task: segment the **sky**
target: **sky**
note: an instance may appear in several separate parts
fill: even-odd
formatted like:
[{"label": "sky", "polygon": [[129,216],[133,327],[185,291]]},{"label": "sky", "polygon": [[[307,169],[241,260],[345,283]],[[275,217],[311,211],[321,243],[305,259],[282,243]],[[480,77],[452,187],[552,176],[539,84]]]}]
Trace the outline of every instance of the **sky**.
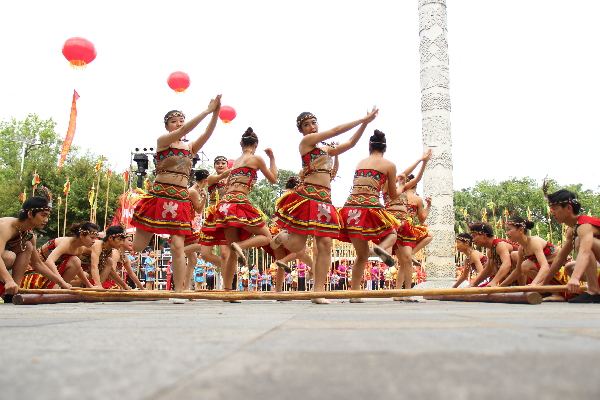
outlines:
[{"label": "sky", "polygon": [[[333,184],[333,203],[342,203],[348,193],[356,163],[368,155],[368,138],[376,127],[387,134],[387,157],[403,169],[422,155],[419,67],[418,0],[318,1],[287,2],[262,0],[129,2],[123,1],[35,1],[21,0],[2,3],[3,22],[0,26],[0,120],[21,119],[31,112],[55,120],[59,134],[66,134],[73,90],[80,94],[74,145],[105,156],[114,171],[126,170],[133,148],[155,146],[156,137],[164,132],[163,115],[171,109],[181,109],[189,118],[203,111],[214,94],[222,93],[222,103],[236,108],[237,118],[228,125],[219,124],[203,151],[212,160],[217,154],[235,158],[240,154],[239,138],[249,125],[260,136],[259,153],[266,147],[273,147],[278,168],[300,170],[298,143],[301,137],[294,124],[298,113],[311,110],[318,118],[321,131],[362,117],[374,104],[381,110],[377,119],[371,124],[356,147],[341,156],[340,177]],[[585,0],[575,3],[547,0],[516,1],[448,0],[448,30],[452,135],[455,189],[471,187],[479,180],[499,180],[528,176],[540,181],[547,175],[561,183],[582,183],[586,189],[597,190],[597,111],[600,82],[597,78],[600,57],[596,18],[600,13],[600,2]],[[94,42],[98,57],[84,70],[71,69],[61,52],[65,40],[76,35]],[[190,74],[191,86],[183,93],[174,93],[166,83],[169,73],[180,70]],[[202,133],[208,118],[190,135],[190,139]],[[350,131],[338,139],[345,140],[352,136]]]}]

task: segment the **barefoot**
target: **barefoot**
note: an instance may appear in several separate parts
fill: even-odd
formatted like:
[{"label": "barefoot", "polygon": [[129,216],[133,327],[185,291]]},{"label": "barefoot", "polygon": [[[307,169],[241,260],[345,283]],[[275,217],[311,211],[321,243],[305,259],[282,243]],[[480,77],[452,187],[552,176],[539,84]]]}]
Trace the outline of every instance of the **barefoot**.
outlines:
[{"label": "barefoot", "polygon": [[315,298],[311,299],[311,302],[315,304],[330,304],[330,301],[328,299],[322,298]]},{"label": "barefoot", "polygon": [[276,234],[272,239],[270,242],[270,246],[272,249],[276,249],[280,247],[283,243],[283,242],[287,240],[288,236],[288,235],[287,231],[283,230],[282,230]]},{"label": "barefoot", "polygon": [[276,265],[280,268],[285,269],[283,270],[287,273],[291,273],[292,271],[290,267],[285,263],[281,261],[277,260],[276,262],[275,260]]},{"label": "barefoot", "polygon": [[348,301],[351,303],[364,303],[364,300],[361,298],[352,298]]},{"label": "barefoot", "polygon": [[543,302],[564,302],[566,301],[564,297],[558,294],[554,294],[550,296],[548,296],[542,299]]},{"label": "barefoot", "polygon": [[236,253],[237,257],[239,263],[243,265],[247,265],[247,260],[241,248],[236,242],[232,242],[230,246],[232,250]]},{"label": "barefoot", "polygon": [[373,253],[379,257],[384,263],[390,267],[394,266],[395,262],[392,256],[382,248],[380,246],[374,245],[373,246]]}]

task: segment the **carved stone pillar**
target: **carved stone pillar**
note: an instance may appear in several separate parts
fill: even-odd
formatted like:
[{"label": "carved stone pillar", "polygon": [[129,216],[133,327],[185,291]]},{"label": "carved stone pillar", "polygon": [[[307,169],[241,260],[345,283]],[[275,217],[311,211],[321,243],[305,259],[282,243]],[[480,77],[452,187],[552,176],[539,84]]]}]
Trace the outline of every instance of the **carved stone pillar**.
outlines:
[{"label": "carved stone pillar", "polygon": [[432,198],[432,206],[427,221],[434,239],[426,248],[426,270],[429,282],[427,286],[446,286],[455,278],[454,251],[455,243],[453,197],[453,169],[451,145],[449,80],[446,7],[446,0],[419,0],[420,71],[422,108],[422,136],[424,146],[432,149],[432,157],[428,164],[423,178],[425,195]]}]

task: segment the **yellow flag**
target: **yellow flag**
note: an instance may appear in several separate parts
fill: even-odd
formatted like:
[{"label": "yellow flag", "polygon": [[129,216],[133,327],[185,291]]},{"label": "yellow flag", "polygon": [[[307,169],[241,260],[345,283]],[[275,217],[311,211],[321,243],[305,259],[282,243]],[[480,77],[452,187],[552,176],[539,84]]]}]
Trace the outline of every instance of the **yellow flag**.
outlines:
[{"label": "yellow flag", "polygon": [[88,195],[88,200],[91,208],[93,206],[95,197],[95,189],[93,184],[92,187],[89,192]]}]

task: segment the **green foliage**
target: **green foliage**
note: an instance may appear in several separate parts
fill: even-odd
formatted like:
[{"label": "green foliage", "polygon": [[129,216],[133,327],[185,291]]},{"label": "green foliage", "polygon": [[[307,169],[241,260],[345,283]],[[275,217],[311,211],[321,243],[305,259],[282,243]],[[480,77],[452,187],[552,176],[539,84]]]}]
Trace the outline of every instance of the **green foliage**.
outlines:
[{"label": "green foliage", "polygon": [[[0,216],[16,216],[20,207],[19,194],[25,192],[28,198],[32,195],[32,181],[35,171],[41,177],[41,185],[48,187],[53,195],[53,204],[54,208],[51,219],[41,238],[41,242],[48,238],[57,236],[57,208],[59,203],[58,196],[63,197],[63,187],[68,176],[70,178],[71,188],[68,201],[67,226],[73,223],[90,219],[90,205],[88,201],[88,195],[93,183],[95,186],[100,175],[100,190],[97,206],[97,221],[100,226],[104,226],[105,206],[107,195],[107,169],[104,165],[97,174],[94,168],[100,157],[89,153],[82,154],[77,148],[72,147],[60,172],[57,167],[62,141],[55,131],[55,123],[51,120],[42,120],[36,115],[29,115],[22,121],[14,120],[0,122]],[[108,195],[108,206],[107,223],[110,224],[117,203],[117,199],[123,190],[123,183],[120,174],[113,174],[110,180],[110,189]],[[61,234],[64,215],[64,197],[61,206]],[[24,159],[22,175],[21,164]]]},{"label": "green foliage", "polygon": [[[467,225],[472,222],[480,221],[485,217],[493,225],[498,236],[504,236],[503,225],[507,216],[518,216],[529,219],[537,224],[533,230],[533,234],[558,242],[562,236],[561,227],[550,217],[542,189],[532,178],[515,178],[498,183],[486,180],[477,182],[473,188],[463,189],[454,193],[455,220],[455,232],[461,232],[468,231]],[[576,193],[584,207],[583,213],[597,215],[600,210],[600,195],[589,190],[583,190],[581,184],[560,186],[556,181],[549,180],[549,193],[564,187]]]},{"label": "green foliage", "polygon": [[266,215],[270,219],[274,212],[275,204],[276,199],[285,191],[285,184],[290,176],[296,175],[293,171],[285,170],[279,170],[278,180],[276,184],[272,184],[263,178],[255,185],[249,196],[250,201]]}]

